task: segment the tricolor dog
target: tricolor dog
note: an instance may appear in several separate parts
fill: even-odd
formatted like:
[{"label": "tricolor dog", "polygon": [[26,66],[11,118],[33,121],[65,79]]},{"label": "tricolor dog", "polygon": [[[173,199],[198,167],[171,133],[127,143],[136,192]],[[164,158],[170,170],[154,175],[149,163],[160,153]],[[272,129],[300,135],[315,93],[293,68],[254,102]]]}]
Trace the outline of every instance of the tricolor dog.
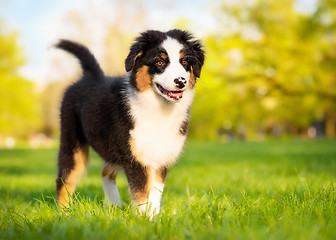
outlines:
[{"label": "tricolor dog", "polygon": [[185,142],[189,120],[189,113],[193,98],[196,80],[200,75],[202,66],[204,62],[204,52],[200,42],[194,39],[190,33],[176,29],[167,32],[153,31],[145,31],[135,40],[125,61],[126,74],[122,77],[115,77],[105,76],[95,58],[86,47],[72,41],[61,40],[55,46],[74,55],[80,62],[83,73],[81,78],[66,90],[61,107],[61,130],[59,154],[58,158],[57,199],[60,206],[68,206],[70,196],[74,191],[76,185],[88,162],[88,151],[90,145],[105,161],[101,172],[106,201],[120,206],[121,202],[116,183],[116,177],[120,169],[124,171],[128,181],[131,195],[140,212],[145,215],[153,216],[159,212],[161,196],[164,186],[164,181],[168,170],[176,161]]}]

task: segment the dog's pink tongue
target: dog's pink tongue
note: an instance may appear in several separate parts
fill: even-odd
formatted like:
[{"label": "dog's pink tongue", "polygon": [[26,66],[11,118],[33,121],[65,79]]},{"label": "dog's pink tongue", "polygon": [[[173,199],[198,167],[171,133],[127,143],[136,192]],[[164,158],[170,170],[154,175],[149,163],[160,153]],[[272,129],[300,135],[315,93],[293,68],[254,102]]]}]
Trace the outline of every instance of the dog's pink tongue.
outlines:
[{"label": "dog's pink tongue", "polygon": [[183,92],[181,91],[174,91],[176,92],[171,92],[170,91],[169,96],[173,98],[178,99],[182,98],[183,94]]}]

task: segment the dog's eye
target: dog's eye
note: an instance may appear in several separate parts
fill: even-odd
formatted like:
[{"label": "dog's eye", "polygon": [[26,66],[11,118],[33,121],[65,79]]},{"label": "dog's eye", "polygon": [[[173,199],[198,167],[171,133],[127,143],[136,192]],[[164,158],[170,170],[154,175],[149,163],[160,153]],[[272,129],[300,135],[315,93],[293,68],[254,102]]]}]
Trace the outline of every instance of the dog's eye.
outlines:
[{"label": "dog's eye", "polygon": [[182,60],[182,65],[186,66],[188,63],[186,60]]},{"label": "dog's eye", "polygon": [[160,66],[161,67],[165,65],[165,62],[161,60],[160,59],[157,63],[156,61],[157,66]]}]

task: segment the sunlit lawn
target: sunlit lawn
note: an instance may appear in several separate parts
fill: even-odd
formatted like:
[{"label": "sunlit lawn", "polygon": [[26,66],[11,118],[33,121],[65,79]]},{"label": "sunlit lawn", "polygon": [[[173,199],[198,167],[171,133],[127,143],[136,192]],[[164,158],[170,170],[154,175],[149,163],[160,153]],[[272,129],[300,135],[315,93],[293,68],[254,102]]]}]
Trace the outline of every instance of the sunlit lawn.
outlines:
[{"label": "sunlit lawn", "polygon": [[120,175],[117,180],[124,203],[124,209],[104,206],[100,175],[101,161],[96,154],[91,154],[91,161],[88,174],[79,185],[77,199],[70,210],[62,211],[55,206],[54,201],[57,150],[29,150],[25,149],[7,150],[0,150],[0,239],[296,239],[336,239],[336,140],[289,140],[260,143],[238,142],[224,143],[196,142],[192,141],[188,143],[181,158],[168,174],[161,214],[151,221],[136,214],[131,204],[124,175]]}]

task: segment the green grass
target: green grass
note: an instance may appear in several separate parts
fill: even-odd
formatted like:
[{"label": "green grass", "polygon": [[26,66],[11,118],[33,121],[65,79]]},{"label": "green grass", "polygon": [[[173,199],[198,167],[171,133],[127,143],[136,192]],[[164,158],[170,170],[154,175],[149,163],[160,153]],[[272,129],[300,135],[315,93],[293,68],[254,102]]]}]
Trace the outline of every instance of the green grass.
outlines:
[{"label": "green grass", "polygon": [[336,239],[336,195],[335,191],[336,173],[336,140],[301,140],[279,141],[261,143],[237,142],[226,143],[192,142],[188,143],[181,158],[168,174],[162,204],[162,212],[151,221],[136,214],[129,197],[125,175],[118,176],[117,181],[125,207],[121,209],[104,205],[100,174],[102,161],[92,152],[90,167],[87,175],[78,186],[74,204],[69,210],[65,211],[56,208],[54,200],[57,150],[0,150],[0,239],[296,239]]}]

